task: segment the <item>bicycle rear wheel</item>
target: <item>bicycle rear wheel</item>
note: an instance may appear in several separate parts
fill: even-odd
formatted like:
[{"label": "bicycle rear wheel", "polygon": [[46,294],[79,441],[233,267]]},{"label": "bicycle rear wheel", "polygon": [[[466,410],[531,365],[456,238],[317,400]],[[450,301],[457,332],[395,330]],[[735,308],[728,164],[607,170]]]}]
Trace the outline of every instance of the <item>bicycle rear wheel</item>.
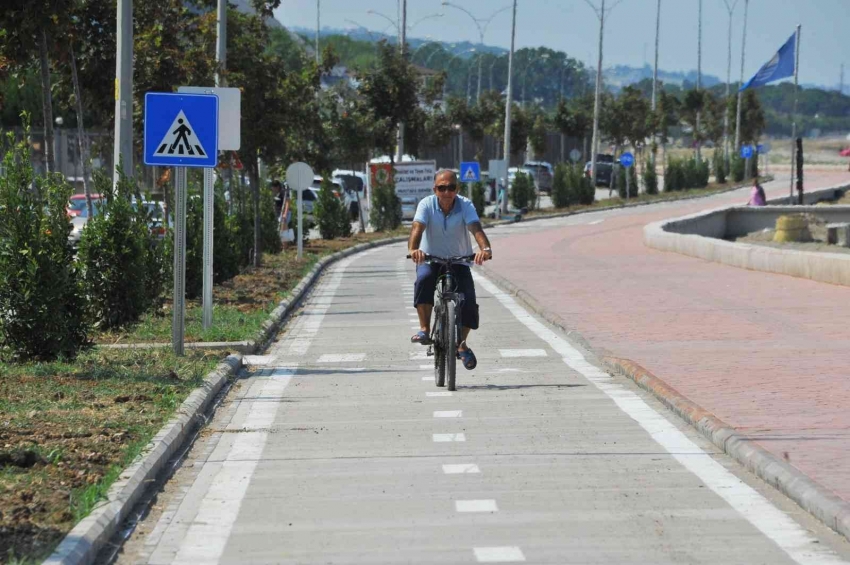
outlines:
[{"label": "bicycle rear wheel", "polygon": [[450,300],[446,305],[446,316],[444,322],[444,334],[446,338],[445,343],[446,374],[448,391],[456,391],[457,338],[456,307],[455,302]]},{"label": "bicycle rear wheel", "polygon": [[446,365],[446,350],[444,345],[443,332],[444,325],[442,318],[443,307],[439,304],[436,309],[434,320],[435,326],[433,345],[434,357],[434,374],[436,387],[445,387]]}]

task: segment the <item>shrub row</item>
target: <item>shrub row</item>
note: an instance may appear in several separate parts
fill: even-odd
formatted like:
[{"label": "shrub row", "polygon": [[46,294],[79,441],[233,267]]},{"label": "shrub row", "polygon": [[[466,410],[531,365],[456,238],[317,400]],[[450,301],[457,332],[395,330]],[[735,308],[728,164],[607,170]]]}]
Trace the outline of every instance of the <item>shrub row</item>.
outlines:
[{"label": "shrub row", "polygon": [[696,157],[680,159],[671,158],[668,163],[665,180],[664,191],[678,191],[696,188],[704,188],[708,186],[710,172],[708,161],[702,160],[697,160]]},{"label": "shrub row", "polygon": [[[5,154],[0,182],[0,357],[16,360],[49,360],[72,357],[87,344],[91,330],[120,327],[137,321],[143,313],[161,308],[172,278],[171,235],[161,239],[150,233],[151,212],[144,206],[132,204],[142,200],[134,180],[122,175],[115,187],[103,172],[95,172],[93,191],[103,195],[98,214],[88,221],[80,237],[76,257],[69,239],[72,227],[65,210],[73,189],[61,175],[35,176],[26,144],[14,144],[10,138],[11,149]],[[251,260],[253,251],[253,216],[249,206],[235,207],[236,214],[228,215],[222,198],[217,198],[214,213],[214,281],[220,283],[233,277]],[[187,298],[198,297],[202,290],[202,199],[197,194],[190,197],[187,215]],[[280,251],[280,241],[272,197],[266,194],[261,201],[262,243],[266,252]]]},{"label": "shrub row", "polygon": [[552,192],[552,201],[555,208],[563,208],[575,205],[587,205],[593,203],[595,196],[595,189],[590,181],[584,174],[582,166],[562,163],[556,166],[554,174]]}]

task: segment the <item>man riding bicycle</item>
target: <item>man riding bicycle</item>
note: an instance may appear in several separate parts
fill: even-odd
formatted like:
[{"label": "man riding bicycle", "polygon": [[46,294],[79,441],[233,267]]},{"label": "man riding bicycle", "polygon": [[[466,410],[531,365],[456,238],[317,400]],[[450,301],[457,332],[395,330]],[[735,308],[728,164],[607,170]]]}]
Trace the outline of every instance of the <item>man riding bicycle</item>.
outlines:
[{"label": "man riding bicycle", "polygon": [[[411,337],[411,342],[426,345],[430,345],[430,325],[439,268],[426,263],[426,255],[448,258],[472,255],[473,251],[467,231],[473,235],[480,250],[474,254],[474,264],[479,265],[493,258],[489,240],[484,232],[478,215],[470,199],[457,195],[458,185],[457,175],[449,170],[441,170],[436,175],[433,195],[426,197],[419,202],[413,222],[409,243],[409,253],[417,268],[417,277],[414,288],[414,305],[417,310],[421,330]],[[467,370],[474,369],[477,363],[474,353],[465,343],[470,330],[478,329],[479,318],[474,285],[469,264],[458,264],[454,269],[457,291],[465,295],[461,314],[462,334],[456,353]]]}]

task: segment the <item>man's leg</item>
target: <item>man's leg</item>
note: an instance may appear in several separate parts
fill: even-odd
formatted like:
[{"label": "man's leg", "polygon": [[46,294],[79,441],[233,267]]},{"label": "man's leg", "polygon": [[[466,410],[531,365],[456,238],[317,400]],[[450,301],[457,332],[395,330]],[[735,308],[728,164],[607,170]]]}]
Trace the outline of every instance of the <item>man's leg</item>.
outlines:
[{"label": "man's leg", "polygon": [[464,326],[462,329],[462,337],[461,342],[458,347],[458,351],[464,351],[468,348],[466,342],[468,336],[471,330],[471,328]]},{"label": "man's leg", "polygon": [[431,316],[433,308],[433,304],[418,304],[416,307],[420,325],[420,329],[426,332],[426,334],[430,334],[430,324]]},{"label": "man's leg", "polygon": [[456,270],[456,279],[458,286],[458,290],[464,294],[464,302],[461,314],[461,320],[462,326],[461,339],[458,345],[458,351],[464,351],[468,349],[466,342],[471,330],[478,329],[479,322],[478,313],[478,308],[474,283],[471,272],[468,267],[458,267]]}]

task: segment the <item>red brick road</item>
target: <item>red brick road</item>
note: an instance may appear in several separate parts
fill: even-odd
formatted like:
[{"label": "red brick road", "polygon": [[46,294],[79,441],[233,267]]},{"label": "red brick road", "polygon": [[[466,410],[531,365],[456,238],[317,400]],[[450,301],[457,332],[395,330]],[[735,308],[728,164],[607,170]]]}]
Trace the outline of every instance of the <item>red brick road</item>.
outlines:
[{"label": "red brick road", "polygon": [[[730,425],[746,433],[776,455],[783,456],[810,477],[850,502],[850,288],[768,273],[748,271],[644,247],[642,227],[651,222],[747,201],[749,189],[702,200],[573,217],[570,225],[535,228],[533,222],[490,231],[497,259],[487,267],[530,293],[539,302],[580,332],[597,350],[633,360]],[[810,190],[850,181],[848,172],[809,173],[807,186]],[[787,195],[788,181],[783,173],[782,180],[765,186],[770,197]],[[604,217],[603,223],[587,225]]]}]

